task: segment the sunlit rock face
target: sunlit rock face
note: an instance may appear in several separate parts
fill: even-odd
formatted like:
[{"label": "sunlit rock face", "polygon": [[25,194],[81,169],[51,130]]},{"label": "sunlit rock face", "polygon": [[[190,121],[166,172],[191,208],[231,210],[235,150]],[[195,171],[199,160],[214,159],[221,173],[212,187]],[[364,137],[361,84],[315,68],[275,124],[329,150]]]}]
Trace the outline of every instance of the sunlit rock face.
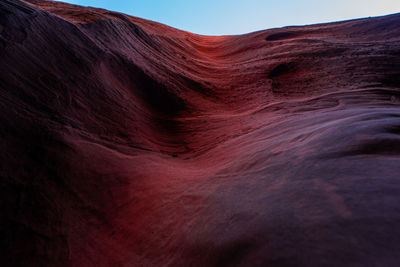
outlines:
[{"label": "sunlit rock face", "polygon": [[153,22],[105,10],[39,0],[1,0],[0,5],[0,157],[1,241],[0,266],[400,266],[400,15],[309,26],[275,29],[234,36],[213,37],[196,35]]}]

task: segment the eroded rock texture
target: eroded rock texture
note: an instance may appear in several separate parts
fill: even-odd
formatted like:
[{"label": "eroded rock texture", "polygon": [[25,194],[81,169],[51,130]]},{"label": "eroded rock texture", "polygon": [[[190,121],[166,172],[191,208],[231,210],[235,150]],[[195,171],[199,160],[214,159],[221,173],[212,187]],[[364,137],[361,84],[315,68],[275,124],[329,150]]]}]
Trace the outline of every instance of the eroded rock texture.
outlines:
[{"label": "eroded rock texture", "polygon": [[153,22],[105,10],[39,0],[1,0],[0,5],[0,156],[1,243],[0,266],[400,266],[400,15],[300,27],[290,27],[256,32],[238,36],[201,36],[181,31]]}]

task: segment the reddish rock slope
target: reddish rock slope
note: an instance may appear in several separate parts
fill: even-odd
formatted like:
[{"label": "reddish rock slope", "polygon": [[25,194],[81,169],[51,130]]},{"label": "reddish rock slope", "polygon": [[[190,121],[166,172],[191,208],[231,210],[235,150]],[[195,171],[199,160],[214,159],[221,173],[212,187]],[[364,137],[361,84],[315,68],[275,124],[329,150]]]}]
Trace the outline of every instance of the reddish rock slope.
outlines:
[{"label": "reddish rock slope", "polygon": [[0,162],[1,244],[0,265],[5,266],[399,266],[400,259],[400,15],[300,27],[290,27],[256,32],[238,36],[209,37],[184,32],[157,23],[105,10],[39,0],[2,0],[0,4]]}]

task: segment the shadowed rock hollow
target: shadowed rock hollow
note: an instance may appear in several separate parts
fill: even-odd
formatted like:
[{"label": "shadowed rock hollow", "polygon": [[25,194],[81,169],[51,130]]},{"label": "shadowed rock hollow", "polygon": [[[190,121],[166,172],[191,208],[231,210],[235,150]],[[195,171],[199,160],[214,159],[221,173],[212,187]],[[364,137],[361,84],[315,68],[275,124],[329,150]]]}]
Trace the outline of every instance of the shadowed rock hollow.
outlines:
[{"label": "shadowed rock hollow", "polygon": [[158,23],[104,10],[49,1],[27,0],[2,0],[0,4],[0,176],[2,266],[399,266],[400,259],[400,15],[307,26],[266,30],[237,36],[202,36],[174,29]]}]

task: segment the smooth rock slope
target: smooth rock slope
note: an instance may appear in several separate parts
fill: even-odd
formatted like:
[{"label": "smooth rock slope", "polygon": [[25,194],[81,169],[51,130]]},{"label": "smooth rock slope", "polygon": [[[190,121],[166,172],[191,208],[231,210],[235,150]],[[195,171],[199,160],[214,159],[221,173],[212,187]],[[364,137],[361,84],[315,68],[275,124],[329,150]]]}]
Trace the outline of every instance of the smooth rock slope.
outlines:
[{"label": "smooth rock slope", "polygon": [[105,10],[40,0],[1,0],[0,6],[0,140],[1,266],[400,266],[400,14],[327,24],[266,30],[237,36],[202,36],[178,30],[158,23]]}]

